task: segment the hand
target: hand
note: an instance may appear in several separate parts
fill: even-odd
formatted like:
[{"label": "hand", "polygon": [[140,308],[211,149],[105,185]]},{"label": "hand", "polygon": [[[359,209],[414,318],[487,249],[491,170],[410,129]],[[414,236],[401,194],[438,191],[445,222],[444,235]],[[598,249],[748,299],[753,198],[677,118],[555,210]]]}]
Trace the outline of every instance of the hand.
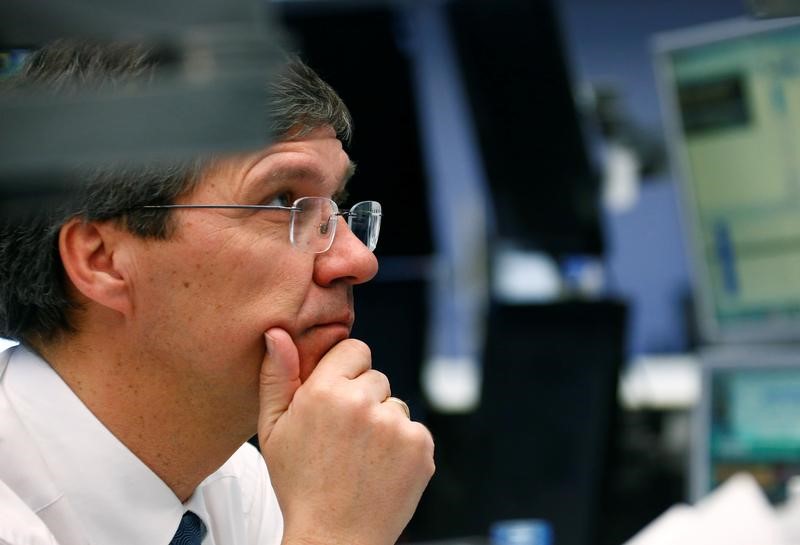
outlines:
[{"label": "hand", "polygon": [[284,545],[295,543],[326,545],[393,545],[410,519],[434,470],[432,437],[424,426],[408,419],[399,405],[386,400],[390,394],[388,378],[371,368],[371,355],[367,345],[351,338],[340,342],[325,355],[309,378],[301,385],[299,378],[299,359],[297,349],[287,331],[275,328],[267,332],[267,353],[261,370],[259,440],[284,517]]}]

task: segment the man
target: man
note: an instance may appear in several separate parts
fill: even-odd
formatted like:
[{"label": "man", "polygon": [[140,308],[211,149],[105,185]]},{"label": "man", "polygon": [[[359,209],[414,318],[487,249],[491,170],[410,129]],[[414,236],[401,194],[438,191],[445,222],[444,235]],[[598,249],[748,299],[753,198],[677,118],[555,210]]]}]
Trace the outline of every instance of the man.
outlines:
[{"label": "man", "polygon": [[[120,544],[193,543],[218,544],[391,545],[406,525],[433,471],[433,444],[428,430],[408,418],[407,407],[392,396],[387,378],[371,368],[369,347],[348,337],[353,320],[352,286],[370,280],[378,270],[373,250],[380,219],[380,205],[362,202],[345,214],[335,204],[354,168],[342,146],[350,135],[350,116],[338,96],[308,68],[295,60],[270,83],[273,96],[268,106],[279,140],[260,151],[169,166],[107,168],[93,174],[79,203],[59,217],[7,230],[0,241],[0,334],[21,340],[0,361],[0,543]],[[33,55],[22,77],[68,93],[85,85],[140,86],[153,62],[145,50],[61,44]],[[257,431],[262,455],[244,442]]]}]

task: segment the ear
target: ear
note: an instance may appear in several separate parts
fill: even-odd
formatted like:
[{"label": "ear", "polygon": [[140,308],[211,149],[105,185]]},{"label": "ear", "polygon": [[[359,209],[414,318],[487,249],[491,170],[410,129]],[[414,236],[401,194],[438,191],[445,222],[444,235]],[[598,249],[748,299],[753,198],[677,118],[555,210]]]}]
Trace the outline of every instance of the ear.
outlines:
[{"label": "ear", "polygon": [[121,257],[125,252],[124,242],[126,234],[110,222],[87,222],[80,218],[73,218],[61,227],[59,235],[59,251],[64,268],[69,279],[77,290],[90,300],[128,316],[131,308],[129,279],[124,266],[126,261]]}]

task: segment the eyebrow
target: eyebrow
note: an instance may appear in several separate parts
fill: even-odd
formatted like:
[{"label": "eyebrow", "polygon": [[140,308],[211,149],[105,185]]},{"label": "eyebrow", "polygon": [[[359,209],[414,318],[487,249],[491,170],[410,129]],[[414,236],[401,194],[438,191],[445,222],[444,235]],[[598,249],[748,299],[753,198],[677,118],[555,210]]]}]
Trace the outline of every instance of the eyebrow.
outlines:
[{"label": "eyebrow", "polygon": [[[268,173],[257,181],[271,183],[295,179],[310,179],[315,181],[315,183],[322,184],[321,170],[315,168],[306,166],[297,166],[295,165],[276,169]],[[350,160],[336,190],[337,193],[344,191],[347,184],[355,173],[357,168],[356,163]]]}]

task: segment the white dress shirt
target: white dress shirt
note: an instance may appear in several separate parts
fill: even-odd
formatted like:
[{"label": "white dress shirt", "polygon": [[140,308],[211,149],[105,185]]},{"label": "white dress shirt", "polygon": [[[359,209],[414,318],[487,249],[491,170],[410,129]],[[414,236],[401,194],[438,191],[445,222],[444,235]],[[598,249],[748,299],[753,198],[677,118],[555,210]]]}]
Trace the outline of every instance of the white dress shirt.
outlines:
[{"label": "white dress shirt", "polygon": [[25,347],[19,346],[0,353],[0,481],[0,545],[79,545],[168,545],[185,511],[191,510],[201,518],[208,529],[203,545],[279,545],[282,536],[283,522],[263,459],[254,447],[246,443],[220,468],[202,481],[188,501],[182,504],[164,482],[141,461],[98,420],[46,362]]}]

